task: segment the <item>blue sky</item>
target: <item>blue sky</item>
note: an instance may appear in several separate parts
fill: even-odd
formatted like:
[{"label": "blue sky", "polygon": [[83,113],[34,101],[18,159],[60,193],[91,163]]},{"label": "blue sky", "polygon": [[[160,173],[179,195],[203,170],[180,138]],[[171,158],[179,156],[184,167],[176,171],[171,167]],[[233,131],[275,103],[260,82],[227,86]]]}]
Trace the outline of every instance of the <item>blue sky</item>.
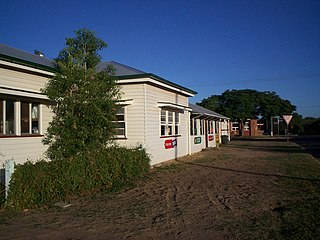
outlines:
[{"label": "blue sky", "polygon": [[320,0],[263,0],[177,1],[172,0],[152,1],[125,1],[121,0],[113,1],[82,0],[74,1],[60,0],[50,1],[42,0],[38,1],[32,0],[26,1],[8,0],[1,3],[0,28],[0,43],[31,52],[37,49],[43,51],[48,58],[55,58],[64,46],[65,38],[74,36],[73,31],[84,27],[96,31],[97,36],[110,45],[100,53],[105,61],[113,60],[162,77],[198,92],[197,96],[190,100],[194,103],[215,94],[220,94],[228,89],[255,89],[261,91],[274,91],[283,98],[297,106],[297,111],[304,116],[320,117]]}]

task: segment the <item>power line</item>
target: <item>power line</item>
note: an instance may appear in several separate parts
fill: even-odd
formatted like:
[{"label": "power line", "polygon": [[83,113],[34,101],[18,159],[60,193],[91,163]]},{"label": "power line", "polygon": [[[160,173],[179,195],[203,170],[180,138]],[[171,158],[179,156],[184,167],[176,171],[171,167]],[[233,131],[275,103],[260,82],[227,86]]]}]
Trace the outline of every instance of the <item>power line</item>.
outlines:
[{"label": "power line", "polygon": [[298,106],[298,108],[320,108],[320,105],[314,105],[312,106]]},{"label": "power line", "polygon": [[227,85],[246,84],[250,83],[269,82],[271,81],[286,80],[298,79],[303,78],[303,79],[310,78],[315,78],[320,77],[320,73],[309,73],[307,74],[294,75],[284,76],[273,77],[259,78],[255,78],[247,80],[231,81],[224,82],[210,83],[205,84],[189,85],[186,86],[190,87],[206,87],[210,86]]}]

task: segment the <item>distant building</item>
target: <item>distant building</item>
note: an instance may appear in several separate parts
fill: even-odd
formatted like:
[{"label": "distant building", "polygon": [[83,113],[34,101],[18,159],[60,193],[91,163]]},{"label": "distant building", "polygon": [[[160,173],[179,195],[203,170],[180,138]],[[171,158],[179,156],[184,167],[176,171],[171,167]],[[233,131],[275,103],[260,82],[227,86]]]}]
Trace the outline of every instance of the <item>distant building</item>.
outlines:
[{"label": "distant building", "polygon": [[[257,119],[249,119],[244,123],[243,128],[243,136],[262,136],[264,133],[264,123],[259,122]],[[239,122],[231,122],[231,135],[234,136],[240,136],[241,134],[241,127]]]}]

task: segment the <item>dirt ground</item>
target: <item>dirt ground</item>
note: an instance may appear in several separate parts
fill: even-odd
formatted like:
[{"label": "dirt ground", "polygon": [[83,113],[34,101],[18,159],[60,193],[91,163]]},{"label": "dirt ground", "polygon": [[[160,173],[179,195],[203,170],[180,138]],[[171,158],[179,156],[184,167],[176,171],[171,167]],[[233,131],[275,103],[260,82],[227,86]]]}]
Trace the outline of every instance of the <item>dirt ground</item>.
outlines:
[{"label": "dirt ground", "polygon": [[[135,188],[126,190],[115,194],[101,194],[72,201],[70,207],[38,210],[30,210],[7,217],[1,217],[5,212],[0,213],[0,239],[139,239],[270,239],[280,239],[283,222],[282,214],[284,210],[283,203],[289,195],[285,193],[281,183],[281,178],[288,178],[293,181],[307,181],[296,176],[291,179],[278,163],[276,159],[287,159],[290,154],[301,154],[299,148],[294,143],[261,141],[254,141],[248,142],[236,141],[216,149],[207,150],[195,155],[186,157],[167,165],[155,169],[137,184]],[[310,165],[318,166],[316,161],[311,159]]]}]

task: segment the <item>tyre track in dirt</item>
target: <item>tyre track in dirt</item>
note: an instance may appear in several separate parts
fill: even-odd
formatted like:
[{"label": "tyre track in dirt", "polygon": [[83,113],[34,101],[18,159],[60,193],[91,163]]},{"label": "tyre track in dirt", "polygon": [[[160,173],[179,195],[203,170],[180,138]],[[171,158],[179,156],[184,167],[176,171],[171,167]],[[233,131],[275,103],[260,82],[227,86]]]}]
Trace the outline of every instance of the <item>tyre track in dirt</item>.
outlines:
[{"label": "tyre track in dirt", "polygon": [[[271,211],[278,206],[281,196],[281,190],[277,184],[278,178],[274,176],[268,177],[241,173],[241,171],[252,171],[268,173],[277,173],[281,170],[275,168],[274,162],[258,157],[265,152],[258,149],[254,150],[230,146],[219,150],[205,151],[199,154],[183,159],[185,162],[197,160],[197,166],[178,162],[177,167],[162,171],[157,169],[136,187],[116,194],[98,194],[93,197],[72,202],[72,206],[66,209],[56,210],[34,211],[27,212],[0,225],[0,230],[9,234],[0,237],[2,239],[140,239],[237,239],[237,235],[233,232],[238,222],[244,224],[254,224],[258,218],[267,212],[271,212],[272,220],[271,229],[280,224],[281,218]],[[268,158],[283,153],[267,151],[264,156]],[[240,170],[238,171],[226,171],[210,168],[210,166]]]}]

